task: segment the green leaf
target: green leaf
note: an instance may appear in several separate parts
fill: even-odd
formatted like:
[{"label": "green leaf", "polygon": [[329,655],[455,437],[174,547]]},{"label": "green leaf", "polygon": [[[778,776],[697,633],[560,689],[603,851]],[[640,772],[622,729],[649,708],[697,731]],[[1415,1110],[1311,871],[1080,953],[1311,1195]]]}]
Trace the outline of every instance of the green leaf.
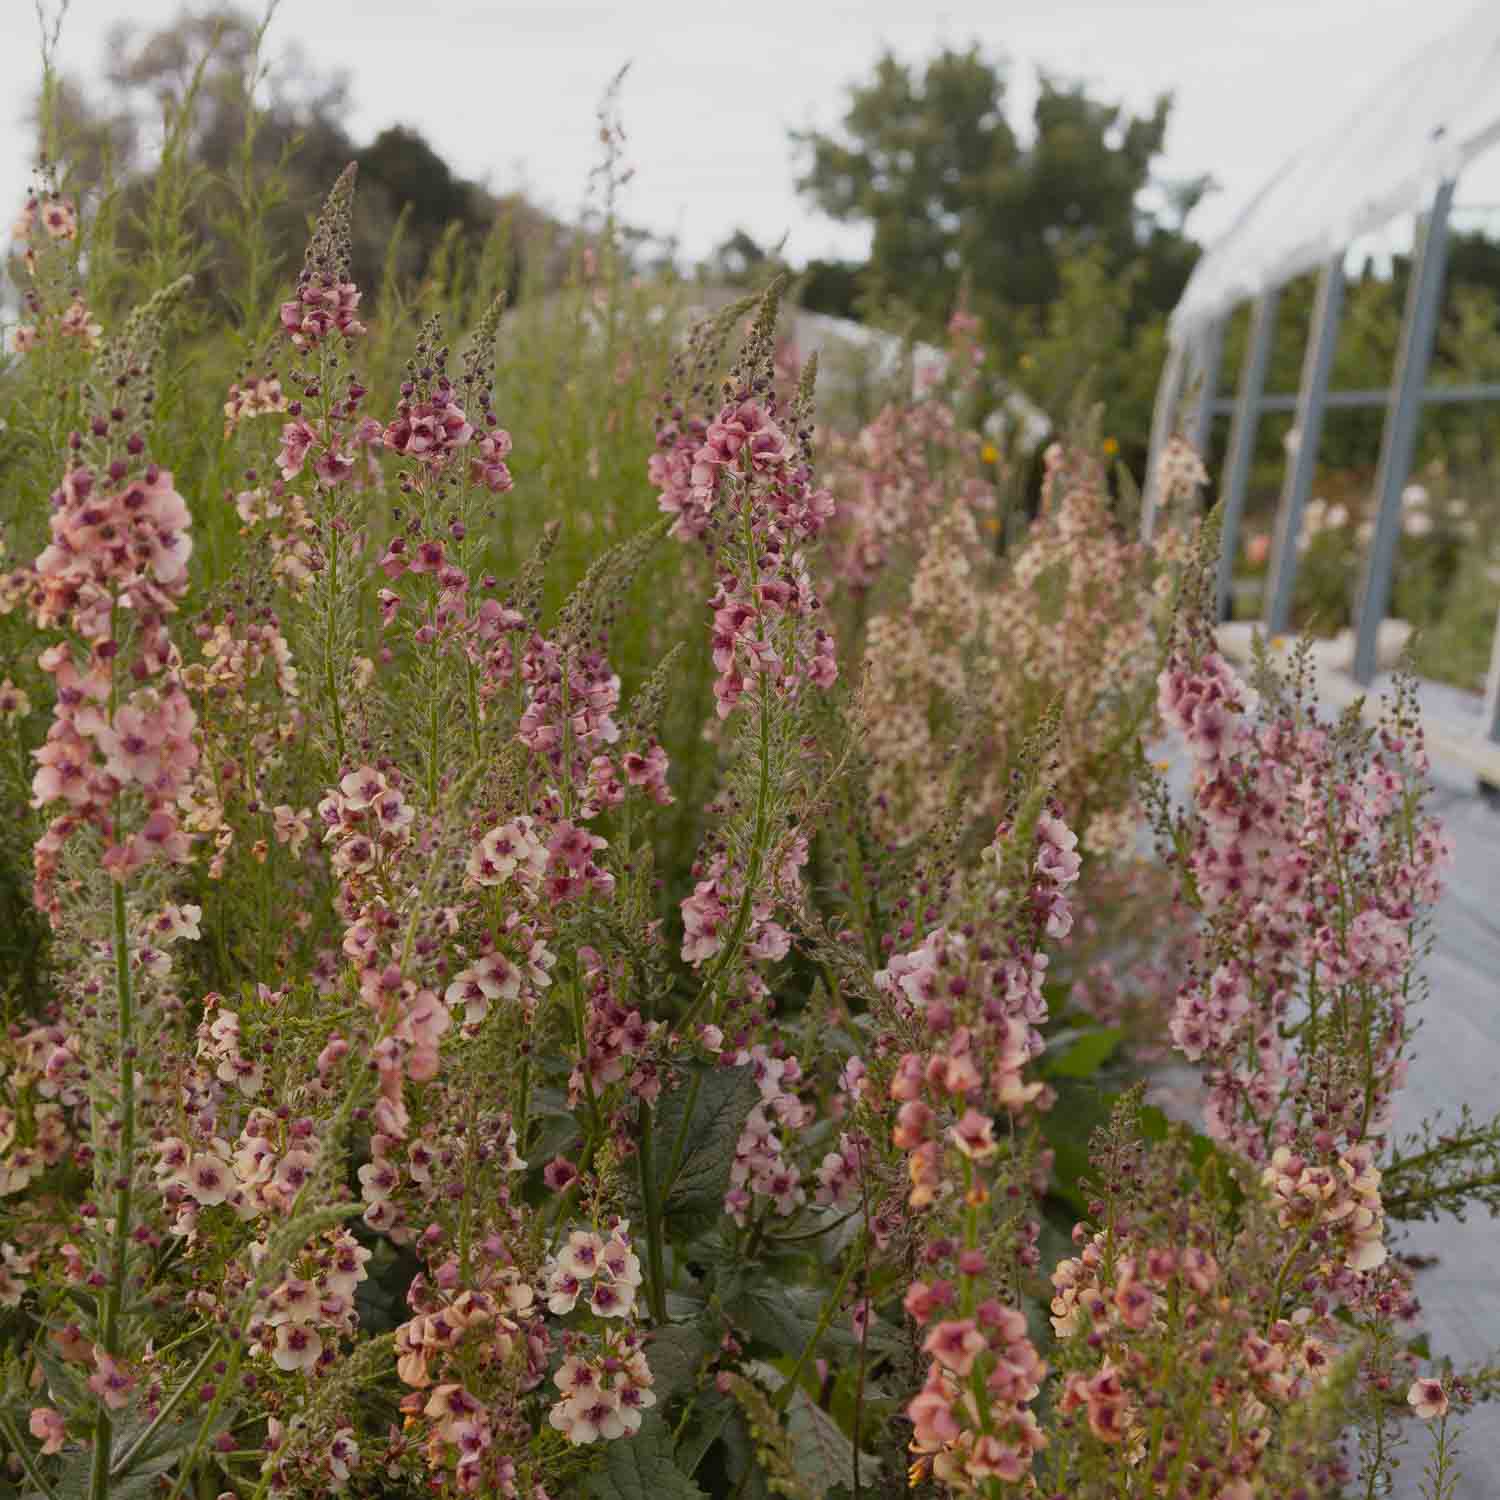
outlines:
[{"label": "green leaf", "polygon": [[580,1138],[580,1133],[575,1117],[547,1114],[534,1119],[534,1125],[538,1127],[527,1146],[528,1158],[533,1167],[539,1170]]},{"label": "green leaf", "polygon": [[[727,1069],[702,1067],[694,1069],[687,1080],[658,1103],[655,1126],[656,1156],[664,1219],[674,1239],[690,1238],[718,1220],[729,1181],[736,1146],[746,1118],[759,1100],[759,1090],[748,1068]],[[684,1128],[690,1101],[693,1115]]]},{"label": "green leaf", "polygon": [[711,1390],[695,1398],[678,1439],[675,1452],[676,1463],[684,1473],[694,1476],[714,1442],[722,1438],[728,1439],[726,1429],[733,1420],[742,1420],[737,1404],[730,1398]]},{"label": "green leaf", "polygon": [[699,1369],[711,1348],[709,1339],[700,1329],[691,1324],[675,1324],[659,1328],[652,1335],[644,1353],[653,1375],[653,1388],[659,1401],[665,1403],[681,1391],[696,1387]]},{"label": "green leaf", "polygon": [[[191,1448],[201,1422],[197,1417],[163,1423],[144,1449],[136,1456],[126,1474],[108,1479],[109,1500],[151,1500],[161,1477],[171,1473],[184,1453]],[[84,1448],[68,1455],[59,1470],[53,1488],[58,1500],[83,1500],[91,1493],[92,1449]],[[149,1424],[147,1418],[137,1417],[116,1424],[112,1433],[111,1449],[117,1457],[127,1451]],[[214,1425],[222,1428],[230,1418],[226,1412]]]},{"label": "green leaf", "polygon": [[765,1474],[756,1461],[754,1443],[743,1413],[736,1404],[733,1414],[722,1430],[725,1458],[725,1467],[731,1487],[729,1493],[739,1500],[768,1500],[770,1492]]},{"label": "green leaf", "polygon": [[856,1454],[854,1445],[830,1415],[821,1408],[799,1387],[793,1394],[786,1413],[787,1427],[797,1460],[799,1474],[813,1494],[825,1494],[839,1485],[850,1486],[857,1461],[861,1485],[873,1485],[879,1468],[878,1460],[866,1453]]},{"label": "green leaf", "polygon": [[1058,1080],[1058,1100],[1054,1107],[1042,1116],[1040,1125],[1043,1138],[1054,1153],[1053,1179],[1049,1191],[1066,1202],[1078,1217],[1088,1213],[1088,1197],[1081,1185],[1090,1175],[1089,1143],[1093,1132],[1107,1124],[1115,1097],[1084,1081],[1063,1078]]},{"label": "green leaf", "polygon": [[606,1446],[604,1467],[589,1476],[586,1492],[596,1500],[708,1500],[704,1493],[676,1464],[670,1431],[653,1415],[646,1419],[635,1437],[610,1442]]},{"label": "green leaf", "polygon": [[[785,1413],[786,1428],[796,1457],[798,1476],[814,1495],[825,1495],[839,1486],[849,1486],[853,1478],[856,1457],[854,1445],[833,1417],[814,1402],[800,1384],[793,1391]],[[758,1362],[750,1367],[758,1382],[775,1392],[785,1385],[786,1377],[773,1366]],[[858,1458],[860,1484],[874,1484],[879,1467],[879,1460],[867,1453],[859,1453]]]},{"label": "green leaf", "polygon": [[1051,1046],[1041,1059],[1040,1070],[1044,1077],[1079,1079],[1091,1077],[1105,1065],[1118,1049],[1124,1033],[1118,1028],[1102,1028],[1068,1035],[1058,1040],[1067,1044],[1055,1052]]},{"label": "green leaf", "polygon": [[[789,1287],[771,1281],[741,1287],[722,1302],[724,1310],[734,1323],[756,1340],[792,1357],[799,1356],[816,1329],[823,1306],[823,1295],[811,1288]],[[831,1323],[825,1334],[826,1340],[847,1349],[855,1342],[849,1329]]]}]

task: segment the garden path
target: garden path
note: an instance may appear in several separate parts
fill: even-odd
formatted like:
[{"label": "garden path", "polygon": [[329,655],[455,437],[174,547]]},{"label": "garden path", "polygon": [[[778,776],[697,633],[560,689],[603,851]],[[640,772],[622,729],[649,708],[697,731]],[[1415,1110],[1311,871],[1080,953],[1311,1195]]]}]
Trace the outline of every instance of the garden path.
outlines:
[{"label": "garden path", "polygon": [[[1500,879],[1500,810],[1479,795],[1472,774],[1434,758],[1435,806],[1452,836],[1456,853],[1445,894],[1436,914],[1434,947],[1427,966],[1432,992],[1423,1010],[1406,1089],[1398,1104],[1397,1127],[1401,1132],[1437,1112],[1451,1116],[1465,1102],[1483,1117],[1500,1107],[1500,905],[1495,898]],[[1450,1217],[1410,1227],[1403,1250],[1437,1257],[1436,1263],[1418,1274],[1417,1287],[1435,1353],[1465,1366],[1500,1357],[1500,1224],[1481,1211],[1461,1223]],[[1453,1500],[1496,1500],[1500,1495],[1500,1415],[1490,1406],[1477,1408],[1466,1426],[1462,1479]],[[1415,1500],[1425,1445],[1418,1434],[1406,1451],[1398,1497]]]}]

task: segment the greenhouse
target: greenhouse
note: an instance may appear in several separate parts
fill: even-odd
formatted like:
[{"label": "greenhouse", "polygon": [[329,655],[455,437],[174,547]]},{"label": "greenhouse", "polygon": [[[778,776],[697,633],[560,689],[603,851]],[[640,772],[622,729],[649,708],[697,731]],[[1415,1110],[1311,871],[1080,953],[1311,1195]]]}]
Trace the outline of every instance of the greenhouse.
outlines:
[{"label": "greenhouse", "polygon": [[[1410,477],[1418,422],[1426,404],[1500,401],[1500,383],[1430,384],[1429,370],[1442,304],[1450,222],[1462,173],[1500,141],[1500,10],[1482,5],[1462,27],[1432,42],[1373,90],[1352,114],[1286,162],[1199,262],[1170,320],[1170,353],[1159,385],[1151,442],[1155,457],[1178,424],[1200,451],[1208,451],[1215,416],[1229,415],[1229,432],[1217,488],[1225,532],[1218,584],[1221,612],[1227,609],[1251,459],[1262,413],[1291,410],[1294,419],[1273,536],[1261,622],[1273,637],[1287,632],[1305,512],[1311,495],[1326,411],[1362,407],[1384,409],[1384,421],[1372,500],[1374,515],[1357,602],[1351,670],[1355,682],[1366,687],[1377,673],[1380,628],[1388,612],[1401,518],[1401,497]],[[1330,378],[1344,301],[1346,264],[1353,242],[1410,214],[1417,221],[1399,345],[1388,388],[1332,390]],[[1292,279],[1315,270],[1319,278],[1296,394],[1266,392],[1266,375],[1280,294]],[[1233,394],[1219,395],[1232,378],[1220,370],[1225,322],[1237,305],[1251,303],[1249,335]],[[1500,740],[1500,649],[1496,644],[1482,729],[1490,741]],[[1148,536],[1155,521],[1154,462],[1150,464],[1143,527]]]}]

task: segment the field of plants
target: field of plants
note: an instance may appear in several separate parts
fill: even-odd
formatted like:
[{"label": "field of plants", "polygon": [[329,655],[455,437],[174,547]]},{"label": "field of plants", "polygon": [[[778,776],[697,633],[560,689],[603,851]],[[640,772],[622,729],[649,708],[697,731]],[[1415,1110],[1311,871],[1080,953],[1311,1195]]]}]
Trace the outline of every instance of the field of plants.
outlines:
[{"label": "field of plants", "polygon": [[[981,319],[958,302],[943,379],[919,391],[898,375],[863,424],[828,420],[815,367],[782,337],[780,277],[697,323],[684,286],[638,273],[611,213],[572,246],[560,290],[505,306],[513,259],[504,223],[476,254],[445,240],[419,279],[401,276],[397,237],[375,295],[354,279],[362,200],[352,167],[330,180],[299,271],[268,238],[279,179],[259,169],[251,111],[241,155],[207,174],[167,139],[145,199],[83,186],[60,133],[15,221],[10,264],[20,308],[0,386],[0,1284],[0,1487],[31,1500],[440,1495],[601,1500],[939,1495],[1286,1500],[1385,1494],[1399,1454],[1434,1500],[1453,1493],[1464,1412],[1500,1389],[1500,1368],[1456,1369],[1428,1360],[1399,1223],[1496,1201],[1500,1126],[1467,1117],[1399,1139],[1390,1125],[1425,992],[1421,969],[1448,847],[1429,805],[1422,731],[1404,687],[1375,729],[1320,713],[1302,666],[1238,676],[1214,649],[1215,522],[1200,515],[1200,459],[1178,439],[1165,454],[1166,520],[1151,547],[1136,541],[1135,488],[1099,409],[1085,407],[1039,462],[981,428],[993,400]],[[1189,1119],[1154,1104],[1151,1081],[1172,1058],[1200,1075]],[[208,211],[238,276],[211,275],[186,224]],[[618,159],[604,115],[606,205]]]}]

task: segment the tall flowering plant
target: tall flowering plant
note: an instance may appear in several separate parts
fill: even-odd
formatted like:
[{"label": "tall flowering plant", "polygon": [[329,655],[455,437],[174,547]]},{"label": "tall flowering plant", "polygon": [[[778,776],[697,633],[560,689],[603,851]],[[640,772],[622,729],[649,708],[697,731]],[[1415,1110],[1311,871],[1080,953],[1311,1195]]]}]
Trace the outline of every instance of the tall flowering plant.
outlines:
[{"label": "tall flowering plant", "polygon": [[[1399,1398],[1410,1281],[1385,1248],[1389,1221],[1481,1191],[1487,1127],[1401,1154],[1388,1131],[1443,838],[1422,807],[1419,731],[1403,705],[1380,736],[1316,723],[1304,693],[1262,680],[1255,698],[1214,654],[1191,586],[1162,672],[1144,671],[1161,567],[1112,533],[1094,469],[1060,454],[1048,507],[997,606],[959,584],[987,564],[961,508],[930,516],[911,593],[918,629],[945,632],[943,691],[963,700],[966,745],[1003,749],[1006,771],[969,807],[965,778],[914,818],[880,784],[880,665],[851,685],[828,619],[822,546],[849,522],[814,453],[813,367],[791,393],[776,383],[776,289],[688,341],[648,466],[666,520],[607,549],[553,610],[545,605],[555,528],[513,577],[491,564],[512,491],[512,443],[494,392],[504,336],[498,304],[455,341],[430,317],[388,389],[353,368],[370,355],[347,254],[354,179],[336,183],[270,343],[223,403],[223,498],[190,500],[165,467],[151,419],[176,287],[102,338],[75,400],[88,417],[60,442],[43,546],[6,580],[4,600],[27,619],[25,675],[40,712],[0,692],[37,813],[31,880],[55,958],[43,1007],[0,1039],[0,1453],[24,1495],[433,1493],[498,1497],[879,1493],[909,1484],[956,1494],[1329,1494],[1350,1467],[1339,1434],[1357,1421],[1368,1475],[1388,1471],[1398,1404],[1444,1424],[1467,1388],[1431,1375]],[[1185,808],[1145,791],[1196,939],[1186,982],[1167,986],[1174,1043],[1206,1068],[1206,1137],[1170,1130],[1128,1095],[1095,1144],[1088,1211],[1061,1259],[1051,1252],[1054,1119],[1071,1054],[1054,1043],[1098,815],[1138,796],[1125,750],[1145,682],[1196,768]],[[712,666],[699,712],[715,778],[689,871],[658,862],[657,829],[682,788],[660,728],[686,650]],[[1002,631],[1061,673],[1099,624],[1123,678],[1107,754],[1083,730],[1096,695],[1006,696],[989,675]],[[696,631],[627,689],[620,630],[645,560],[674,545],[700,595]],[[239,567],[218,587],[195,582],[191,540],[206,514],[234,529]],[[750,329],[721,379],[727,333],[748,314]]]}]

